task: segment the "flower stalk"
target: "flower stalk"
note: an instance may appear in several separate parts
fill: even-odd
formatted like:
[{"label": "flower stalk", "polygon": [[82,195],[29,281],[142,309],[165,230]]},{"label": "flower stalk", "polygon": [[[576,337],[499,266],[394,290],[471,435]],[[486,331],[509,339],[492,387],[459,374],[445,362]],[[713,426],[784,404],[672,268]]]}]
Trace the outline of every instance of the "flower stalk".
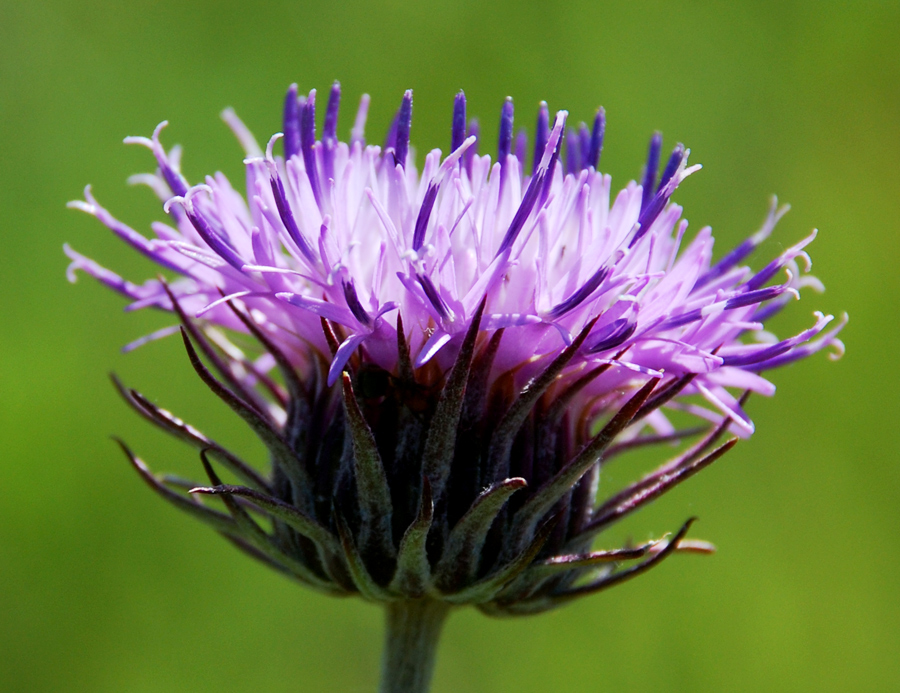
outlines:
[{"label": "flower stalk", "polygon": [[438,644],[443,626],[451,608],[445,602],[424,598],[412,600],[398,600],[387,604],[385,614],[385,637],[379,693],[425,693],[429,690],[435,663]]}]

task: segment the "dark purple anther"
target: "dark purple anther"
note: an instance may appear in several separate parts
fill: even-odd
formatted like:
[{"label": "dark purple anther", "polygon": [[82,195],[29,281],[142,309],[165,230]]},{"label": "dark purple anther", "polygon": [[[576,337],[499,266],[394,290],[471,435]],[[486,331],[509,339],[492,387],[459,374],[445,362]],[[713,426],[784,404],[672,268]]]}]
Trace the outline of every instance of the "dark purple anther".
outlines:
[{"label": "dark purple anther", "polygon": [[444,319],[448,317],[449,311],[444,301],[441,297],[437,289],[429,277],[425,275],[418,275],[417,273],[416,277],[425,293],[428,299],[431,303],[440,317]]},{"label": "dark purple anther", "polygon": [[676,328],[700,320],[703,316],[703,310],[698,308],[667,319],[658,325],[655,329],[661,332],[667,330]]},{"label": "dark purple anther", "polygon": [[505,235],[496,255],[498,256],[510,248],[513,244],[531,212],[534,207],[543,188],[543,178],[546,173],[539,171],[532,178],[515,215]]},{"label": "dark purple anther", "polygon": [[238,271],[243,273],[243,266],[245,262],[222,236],[212,228],[204,218],[194,209],[191,211],[185,210],[188,218],[198,233],[207,245],[219,256]]},{"label": "dark purple anther", "polygon": [[299,154],[301,150],[300,129],[300,109],[298,99],[298,89],[296,84],[292,84],[289,88],[285,97],[283,117],[283,137],[284,155],[286,161],[295,155]]},{"label": "dark purple anther", "polygon": [[323,127],[323,142],[327,140],[337,140],[337,125],[341,93],[340,83],[335,81],[330,91]]},{"label": "dark purple anther", "polygon": [[722,366],[744,367],[759,363],[781,355],[789,351],[793,345],[789,339],[765,348],[758,351],[744,354],[728,355],[721,357],[723,362]]},{"label": "dark purple anther", "polygon": [[732,268],[753,252],[757,245],[753,238],[746,240],[729,252],[717,263],[698,279],[692,290],[696,290],[701,288],[707,284],[723,275]]},{"label": "dark purple anther", "polygon": [[467,134],[467,138],[473,136],[476,138],[474,143],[468,148],[464,154],[464,165],[467,172],[471,175],[472,162],[474,158],[478,153],[478,148],[480,137],[480,128],[479,121],[474,118],[469,121]]},{"label": "dark purple anther", "polygon": [[597,331],[598,341],[588,349],[589,353],[596,353],[617,348],[631,337],[636,330],[637,323],[624,318],[619,318]]},{"label": "dark purple anther", "polygon": [[577,174],[580,169],[580,143],[578,134],[573,128],[569,128],[566,133],[566,154],[565,158],[566,164],[566,174]]},{"label": "dark purple anther", "polygon": [[301,110],[300,125],[300,143],[306,171],[318,208],[322,210],[321,192],[319,182],[315,150],[316,139],[315,130],[315,103],[316,91],[312,90]]},{"label": "dark purple anther", "polygon": [[439,188],[438,184],[432,183],[427,190],[418,214],[414,230],[413,243],[413,250],[418,251],[422,248],[429,220]]},{"label": "dark purple anther", "polygon": [[633,247],[647,232],[650,228],[652,224],[663,210],[668,199],[661,191],[653,196],[649,204],[640,214],[638,221],[639,228],[629,243],[629,248]]},{"label": "dark purple anther", "polygon": [[325,179],[334,181],[334,151],[337,145],[337,125],[341,91],[339,82],[335,81],[330,92],[323,127],[322,141],[323,147],[323,166]]},{"label": "dark purple anther", "polygon": [[286,197],[285,191],[280,177],[275,173],[270,179],[271,186],[273,194],[280,217],[286,228],[289,235],[302,253],[311,264],[315,265],[316,259],[312,250],[299,228]]},{"label": "dark purple anther", "polygon": [[586,165],[597,170],[602,150],[606,122],[605,111],[602,107],[599,108],[595,117],[591,133],[590,145]]},{"label": "dark purple anther", "polygon": [[661,134],[657,132],[652,137],[649,146],[648,157],[642,185],[642,195],[641,214],[645,211],[650,203],[654,193],[654,188],[659,165],[662,140]]},{"label": "dark purple anther", "polygon": [[389,127],[384,143],[383,150],[385,153],[390,149],[395,149],[396,145],[397,130],[400,114],[400,110],[398,109],[393,118]]},{"label": "dark purple anther", "polygon": [[548,141],[550,133],[549,118],[549,111],[547,103],[542,101],[539,106],[535,134],[532,175],[536,173]]},{"label": "dark purple anther", "polygon": [[587,168],[587,159],[590,147],[590,131],[585,123],[583,122],[579,124],[578,132],[579,146],[579,154],[580,170]]},{"label": "dark purple anther", "polygon": [[183,176],[172,168],[164,158],[160,162],[160,170],[164,179],[172,191],[174,195],[182,197],[187,195],[189,187]]},{"label": "dark purple anther", "polygon": [[651,142],[648,166],[643,182],[642,207],[638,222],[640,227],[638,231],[628,245],[632,248],[647,231],[665,207],[669,199],[669,195],[665,192],[665,186],[671,179],[684,159],[685,151],[682,145],[676,146],[668,162],[655,195],[652,191],[659,160],[659,156],[661,145],[661,136],[657,133]]},{"label": "dark purple anther", "polygon": [[762,286],[778,273],[785,264],[785,260],[780,257],[772,261],[745,283],[744,287],[749,290],[757,289]]},{"label": "dark purple anther", "polygon": [[606,267],[603,267],[598,270],[577,290],[567,299],[563,301],[556,306],[549,312],[549,316],[554,319],[558,318],[578,306],[594,292],[608,275],[610,270]]},{"label": "dark purple anther", "polygon": [[732,309],[765,302],[785,293],[786,289],[782,286],[775,286],[762,289],[752,290],[727,300],[725,304],[725,309]]},{"label": "dark purple anther", "polygon": [[[560,157],[563,140],[561,134],[557,141],[556,146],[550,159],[546,173],[543,182],[543,188],[541,195],[540,204],[543,205],[549,195],[553,180],[556,165]],[[563,127],[566,125],[563,122]]]},{"label": "dark purple anther", "polygon": [[343,279],[342,284],[345,299],[349,309],[357,320],[364,326],[369,327],[372,325],[372,320],[361,304],[359,300],[352,280],[348,282]]},{"label": "dark purple anther", "polygon": [[512,146],[514,109],[512,97],[507,97],[504,102],[501,111],[498,142],[498,156],[497,161],[501,164],[501,168],[506,166],[506,157],[510,154]]},{"label": "dark purple anther", "polygon": [[461,90],[456,96],[454,100],[453,114],[451,136],[451,152],[456,151],[464,142],[466,138],[466,100],[464,92]]},{"label": "dark purple anther", "polygon": [[[770,300],[784,293],[786,289],[780,286],[754,291],[750,291],[726,300],[723,310],[730,310]],[[704,309],[698,308],[667,319],[658,325],[657,329],[661,331],[672,329],[700,320],[704,317]]]},{"label": "dark purple anther", "polygon": [[679,143],[674,149],[670,157],[658,184],[656,192],[659,193],[666,185],[676,173],[684,158],[685,154],[685,149],[683,145]]},{"label": "dark purple anther", "polygon": [[524,166],[527,149],[527,134],[524,129],[520,129],[516,136],[514,146],[514,153],[519,162],[520,170],[524,170]]},{"label": "dark purple anther", "polygon": [[405,169],[406,161],[409,147],[412,112],[412,90],[406,90],[400,108],[397,121],[395,152],[395,164],[398,164]]}]

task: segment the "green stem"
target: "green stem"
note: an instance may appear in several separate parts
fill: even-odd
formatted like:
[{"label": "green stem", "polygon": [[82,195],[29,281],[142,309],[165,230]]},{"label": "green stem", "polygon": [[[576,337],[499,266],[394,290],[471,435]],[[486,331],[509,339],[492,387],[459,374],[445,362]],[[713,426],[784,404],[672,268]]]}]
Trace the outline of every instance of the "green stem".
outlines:
[{"label": "green stem", "polygon": [[386,628],[380,689],[380,693],[425,693],[429,690],[440,633],[450,607],[444,603],[427,599],[390,602],[386,608]]}]

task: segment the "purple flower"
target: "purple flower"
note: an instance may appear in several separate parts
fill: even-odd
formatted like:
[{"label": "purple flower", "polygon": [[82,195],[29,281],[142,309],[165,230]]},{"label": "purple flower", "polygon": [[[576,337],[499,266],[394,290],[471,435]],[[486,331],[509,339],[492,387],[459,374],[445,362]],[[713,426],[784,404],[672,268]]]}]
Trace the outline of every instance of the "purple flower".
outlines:
[{"label": "purple flower", "polygon": [[[365,143],[364,128],[370,99],[363,95],[347,142],[337,140],[340,87],[336,83],[329,94],[321,138],[315,131],[316,91],[302,97],[292,85],[285,102],[283,132],[271,138],[264,153],[233,111],[222,113],[246,152],[246,195],[239,194],[221,173],[192,185],[180,174],[178,149],[165,152],[158,127],[151,138],[126,138],[151,150],[159,169],[133,178],[158,194],[169,220],[155,223],[151,240],[111,216],[86,189],[85,200],[70,205],[91,214],[172,277],[133,284],[68,248],[70,279],[80,269],[129,298],[131,309],[154,307],[175,313],[178,323],[127,347],[180,330],[199,376],[252,427],[271,451],[272,471],[265,476],[133,390],[121,391],[137,412],[200,449],[211,486],[196,485],[190,497],[160,480],[128,452],[140,472],[160,494],[213,526],[247,552],[310,585],[334,593],[357,592],[372,600],[472,603],[488,613],[535,613],[620,582],[653,566],[676,549],[707,549],[684,539],[689,521],[673,538],[626,549],[590,552],[595,535],[718,458],[735,440],[714,447],[722,435],[750,436],[754,424],[741,406],[750,391],[771,396],[775,387],[760,374],[832,345],[837,356],[844,350],[837,336],[846,321],[817,313],[810,328],[780,341],[763,324],[807,287],[821,290],[805,250],[815,231],[755,274],[742,262],[767,238],[784,212],[774,201],[761,230],[715,263],[709,227],[690,235],[672,193],[696,169],[679,143],[660,170],[662,138],[653,136],[643,178],[612,196],[611,178],[597,171],[606,127],[602,108],[591,125],[566,130],[567,113],[540,107],[530,170],[525,134],[514,135],[512,100],[503,103],[497,161],[479,152],[478,123],[468,121],[463,93],[454,100],[450,155],[432,149],[418,172],[410,142],[412,91],[406,91],[383,147]],[[608,500],[595,499],[601,466],[627,450],[703,434],[698,443]],[[687,410],[707,426],[676,431],[665,410]],[[255,336],[259,353],[244,353],[225,335],[243,332]],[[222,484],[211,462],[237,476],[246,486]],[[202,494],[221,496],[227,513],[199,501]]]}]

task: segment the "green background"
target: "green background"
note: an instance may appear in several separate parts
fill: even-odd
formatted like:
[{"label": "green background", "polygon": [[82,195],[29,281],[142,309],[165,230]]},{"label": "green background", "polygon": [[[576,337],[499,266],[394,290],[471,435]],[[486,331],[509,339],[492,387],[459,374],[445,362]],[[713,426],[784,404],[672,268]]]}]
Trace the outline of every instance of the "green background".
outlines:
[{"label": "green background", "polygon": [[[160,314],[121,314],[122,300],[91,281],[66,284],[63,241],[138,281],[154,272],[87,215],[64,209],[88,181],[107,208],[143,232],[160,211],[147,190],[126,187],[125,176],[153,168],[146,149],[121,146],[125,135],[148,135],[159,120],[171,120],[163,141],[186,145],[184,167],[191,180],[220,168],[241,184],[241,152],[217,113],[231,104],[262,141],[278,129],[283,91],[293,80],[304,90],[340,79],[349,105],[365,90],[373,96],[369,132],[378,141],[406,88],[415,88],[413,139],[421,151],[448,144],[452,96],[463,87],[490,143],[495,141],[501,99],[514,96],[519,124],[531,125],[540,98],[584,120],[602,103],[609,120],[603,163],[618,188],[639,174],[650,133],[660,128],[668,146],[683,140],[704,168],[676,194],[694,230],[712,224],[720,253],[759,227],[772,192],[794,206],[756,261],[756,266],[817,226],[822,233],[810,249],[827,294],[807,293],[775,327],[782,335],[810,324],[813,309],[850,313],[846,358],[834,364],[822,355],[772,374],[779,395],[749,403],[758,433],[713,467],[601,541],[658,536],[696,513],[693,535],[715,541],[720,553],[710,558],[679,556],[634,582],[542,617],[498,622],[470,610],[452,616],[442,642],[435,691],[900,691],[900,491],[897,367],[900,212],[900,4],[816,2],[569,2],[301,3],[0,1],[0,207],[3,211],[0,296],[0,691],[373,691],[380,649],[381,615],[372,605],[317,596],[257,567],[208,531],[151,496],[108,437],[120,433],[156,468],[198,474],[197,459],[125,410],[106,380],[109,370],[225,442],[257,454],[249,435],[195,379],[176,340],[165,340],[123,356],[119,346],[172,321]],[[651,458],[615,464],[603,482],[613,489],[641,472]]]}]

